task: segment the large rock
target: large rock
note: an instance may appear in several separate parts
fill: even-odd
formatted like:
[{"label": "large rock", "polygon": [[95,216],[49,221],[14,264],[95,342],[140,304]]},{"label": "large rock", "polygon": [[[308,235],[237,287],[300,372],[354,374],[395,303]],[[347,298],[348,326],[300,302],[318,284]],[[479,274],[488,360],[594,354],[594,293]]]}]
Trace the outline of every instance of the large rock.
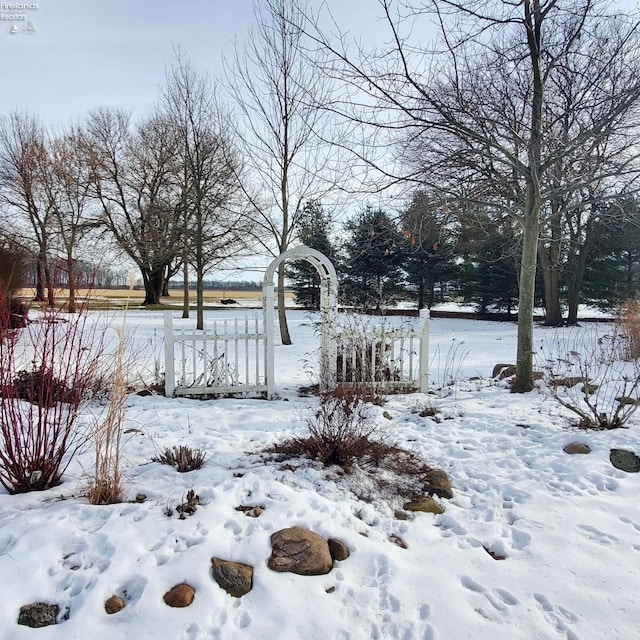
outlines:
[{"label": "large rock", "polygon": [[568,454],[589,454],[591,451],[590,447],[585,443],[580,442],[576,441],[568,444],[563,448],[563,451]]},{"label": "large rock", "polygon": [[163,597],[166,604],[171,607],[178,608],[188,607],[193,602],[195,594],[195,589],[187,583],[181,583],[171,588]]},{"label": "large rock", "polygon": [[38,628],[53,625],[57,623],[57,618],[59,610],[58,605],[54,605],[43,603],[35,603],[23,606],[21,606],[17,624],[34,628]]},{"label": "large rock", "polygon": [[610,460],[613,466],[626,472],[633,473],[640,472],[640,458],[634,452],[620,449],[610,449]]},{"label": "large rock", "polygon": [[245,564],[224,560],[219,558],[211,557],[213,577],[220,587],[234,597],[240,597],[251,591],[253,584],[253,567]]},{"label": "large rock", "polygon": [[434,494],[442,498],[449,499],[453,498],[452,487],[451,481],[446,472],[440,469],[431,469],[426,474],[426,482],[423,489],[426,493]]},{"label": "large rock", "polygon": [[413,501],[408,502],[403,505],[404,510],[416,512],[426,512],[436,514],[441,514],[445,511],[438,502],[429,496],[424,496]]},{"label": "large rock", "polygon": [[299,527],[294,527],[274,532],[271,537],[272,553],[268,561],[268,568],[278,572],[290,572],[302,575],[322,575],[327,573],[331,570],[333,562],[327,541],[318,534],[309,530]]}]

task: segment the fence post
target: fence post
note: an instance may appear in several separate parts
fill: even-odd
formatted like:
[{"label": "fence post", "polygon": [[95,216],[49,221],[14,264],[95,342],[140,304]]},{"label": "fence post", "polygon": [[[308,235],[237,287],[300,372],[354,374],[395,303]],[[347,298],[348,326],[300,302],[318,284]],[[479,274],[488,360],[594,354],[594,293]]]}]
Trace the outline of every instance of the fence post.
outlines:
[{"label": "fence post", "polygon": [[275,394],[275,385],[274,344],[275,340],[274,331],[274,287],[273,282],[270,283],[266,281],[263,284],[263,292],[265,345],[265,373],[267,392],[267,399],[272,400]]},{"label": "fence post", "polygon": [[429,373],[429,333],[430,311],[427,309],[420,309],[420,347],[419,370],[419,384],[420,392],[424,393],[428,393]]},{"label": "fence post", "polygon": [[164,312],[164,334],[165,356],[165,397],[173,397],[175,389],[175,371],[173,329],[172,316],[170,311]]}]

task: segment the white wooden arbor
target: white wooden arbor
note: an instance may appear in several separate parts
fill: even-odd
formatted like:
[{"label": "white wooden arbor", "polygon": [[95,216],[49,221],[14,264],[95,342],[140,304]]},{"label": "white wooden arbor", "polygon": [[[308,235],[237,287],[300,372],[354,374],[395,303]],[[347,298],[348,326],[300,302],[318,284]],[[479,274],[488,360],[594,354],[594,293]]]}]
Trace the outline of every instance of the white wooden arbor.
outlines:
[{"label": "white wooden arbor", "polygon": [[335,340],[332,333],[335,329],[335,316],[337,309],[337,293],[338,283],[336,271],[329,259],[319,251],[304,245],[300,245],[284,252],[274,259],[265,272],[263,287],[264,328],[266,333],[265,350],[265,355],[267,390],[267,398],[272,399],[275,393],[274,346],[275,339],[274,332],[274,276],[279,266],[287,260],[304,260],[314,266],[320,277],[321,344],[320,361],[320,385],[322,390],[334,387],[336,376]]}]

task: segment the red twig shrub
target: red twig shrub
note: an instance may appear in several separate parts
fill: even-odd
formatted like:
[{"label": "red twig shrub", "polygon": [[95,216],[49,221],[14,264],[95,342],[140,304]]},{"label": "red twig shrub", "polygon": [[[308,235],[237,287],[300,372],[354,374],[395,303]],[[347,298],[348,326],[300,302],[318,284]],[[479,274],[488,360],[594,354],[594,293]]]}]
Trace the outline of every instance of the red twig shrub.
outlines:
[{"label": "red twig shrub", "polygon": [[102,339],[88,322],[84,312],[72,317],[55,308],[44,309],[41,316],[21,329],[12,329],[10,300],[4,291],[0,290],[0,421],[0,484],[11,494],[50,488],[58,483],[72,456],[85,441],[87,434],[77,427],[80,409],[95,389],[103,347]]}]

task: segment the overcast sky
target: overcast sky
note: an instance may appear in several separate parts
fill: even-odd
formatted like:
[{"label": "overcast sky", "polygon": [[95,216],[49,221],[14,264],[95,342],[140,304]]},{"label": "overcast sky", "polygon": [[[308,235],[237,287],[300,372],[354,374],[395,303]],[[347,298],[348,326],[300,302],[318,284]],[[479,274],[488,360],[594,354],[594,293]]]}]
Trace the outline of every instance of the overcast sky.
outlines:
[{"label": "overcast sky", "polygon": [[[138,115],[150,107],[157,98],[158,88],[163,82],[165,66],[173,61],[173,47],[179,45],[198,69],[219,77],[222,73],[221,54],[232,55],[234,38],[242,41],[253,21],[252,0],[39,0],[35,3],[11,1],[1,3],[0,41],[3,87],[0,93],[0,113],[7,113],[15,108],[26,109],[42,117],[45,122],[57,125],[82,118],[91,108],[102,105],[125,107]],[[383,28],[375,16],[380,12],[377,0],[329,0],[328,4],[338,20],[348,28],[370,33]],[[314,0],[311,5],[321,5]]]}]

